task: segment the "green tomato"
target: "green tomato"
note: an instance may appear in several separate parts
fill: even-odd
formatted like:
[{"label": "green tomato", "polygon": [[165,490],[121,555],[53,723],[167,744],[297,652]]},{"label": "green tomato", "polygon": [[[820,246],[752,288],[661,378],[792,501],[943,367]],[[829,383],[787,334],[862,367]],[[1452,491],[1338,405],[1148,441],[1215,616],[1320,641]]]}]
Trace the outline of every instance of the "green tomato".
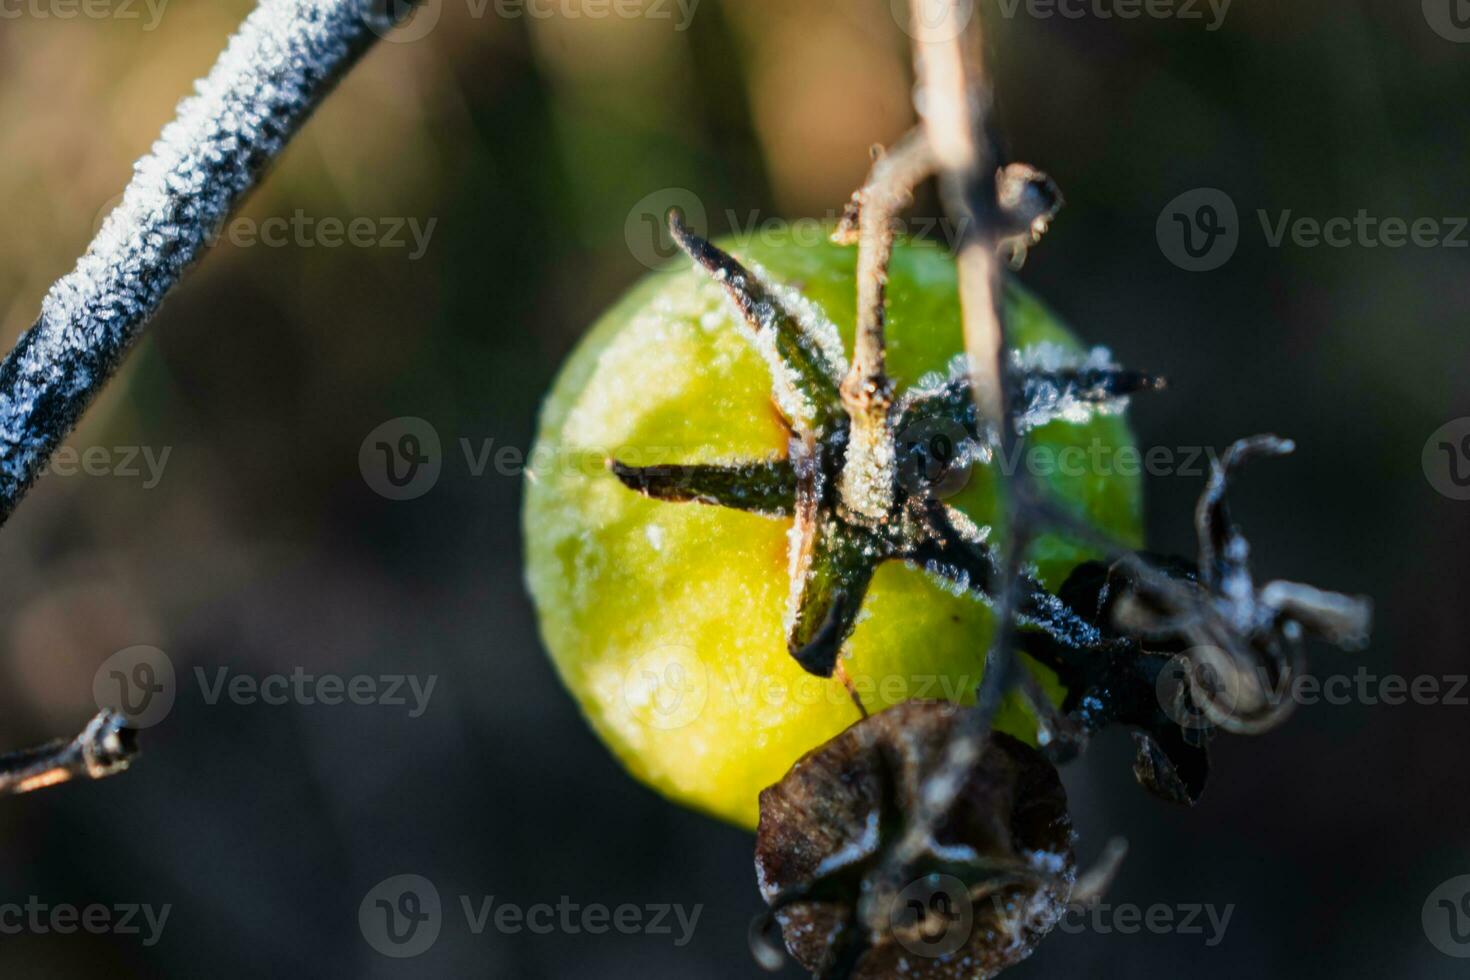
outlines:
[{"label": "green tomato", "polygon": [[[547,400],[530,462],[524,514],[528,582],[546,644],[560,676],[599,735],[631,773],[669,798],[743,826],[755,826],[759,791],[779,780],[797,759],[851,725],[859,716],[844,683],[806,674],[788,652],[784,616],[788,599],[788,532],[793,521],[717,507],[648,499],[622,485],[605,464],[732,463],[785,456],[789,435],[772,403],[772,374],[722,289],[682,257],[667,270],[652,274],[604,316],[572,354]],[[919,697],[972,700],[992,631],[989,606],[912,566],[890,561],[878,568],[844,651],[843,669],[869,712]],[[1133,438],[1120,415],[1098,415],[1083,423],[1054,421],[1029,434],[1027,462],[1055,494],[1119,540],[1139,540],[1140,480],[1116,459]],[[948,367],[962,346],[955,263],[938,247],[903,242],[895,249],[889,282],[888,369],[898,391]],[[800,292],[837,325],[850,352],[856,314],[855,249],[769,238],[728,248],[737,258]],[[1033,297],[1012,285],[1008,298],[1012,343],[1019,349],[1044,342],[1079,351],[1076,339]],[[1001,538],[994,465],[975,468],[946,501]],[[1097,555],[1072,542],[1052,535],[1039,540],[1030,552],[1040,579],[1055,591],[1075,564]],[[1035,722],[1020,704],[1009,703],[996,727],[1034,741]],[[1058,703],[1064,694],[1051,672],[1027,662]]]}]

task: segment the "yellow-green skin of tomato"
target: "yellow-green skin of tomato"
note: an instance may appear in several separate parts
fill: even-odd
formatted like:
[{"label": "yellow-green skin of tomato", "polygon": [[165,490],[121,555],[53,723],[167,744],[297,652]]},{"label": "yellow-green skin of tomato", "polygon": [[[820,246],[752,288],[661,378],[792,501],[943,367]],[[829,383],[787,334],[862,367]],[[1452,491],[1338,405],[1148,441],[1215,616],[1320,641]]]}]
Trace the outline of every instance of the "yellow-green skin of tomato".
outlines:
[{"label": "yellow-green skin of tomato", "polygon": [[[859,717],[841,682],[808,676],[788,654],[783,623],[789,587],[787,535],[792,522],[714,506],[650,500],[624,487],[604,466],[610,456],[632,465],[734,462],[785,456],[788,437],[771,402],[771,374],[721,288],[682,258],[641,282],[597,323],[568,360],[543,408],[537,446],[529,459],[524,514],[528,580],[544,639],[558,672],[598,734],[633,775],[671,799],[745,827],[756,825],[758,791],[780,779],[798,758],[852,724]],[[984,603],[943,586],[922,570],[891,561],[878,569],[842,661],[870,712],[916,697],[972,700],[991,635],[992,615]],[[945,252],[924,244],[899,244],[889,280],[888,371],[901,391],[930,372],[944,372],[961,347],[961,325],[954,263]],[[1056,421],[1031,434],[1035,460],[1065,463],[1062,475],[1042,475],[1052,492],[1088,514],[1095,525],[1128,542],[1139,538],[1140,482],[1117,472],[1116,450],[1134,445],[1122,417],[1098,416],[1086,424]],[[723,247],[815,301],[838,328],[850,353],[855,315],[855,250],[824,243],[800,245],[763,235],[762,241]],[[1017,289],[1010,300],[1011,339],[1018,348],[1046,340],[1077,350],[1077,341],[1040,302]],[[1058,537],[1045,537],[1032,553],[1042,578],[1054,590],[1078,562],[1095,555]],[[997,524],[994,472],[978,466],[963,490],[948,499],[980,524]],[[997,727],[1034,741],[1035,723],[1020,705],[1009,704]],[[1057,700],[1064,694],[1049,671],[1028,662]]]}]

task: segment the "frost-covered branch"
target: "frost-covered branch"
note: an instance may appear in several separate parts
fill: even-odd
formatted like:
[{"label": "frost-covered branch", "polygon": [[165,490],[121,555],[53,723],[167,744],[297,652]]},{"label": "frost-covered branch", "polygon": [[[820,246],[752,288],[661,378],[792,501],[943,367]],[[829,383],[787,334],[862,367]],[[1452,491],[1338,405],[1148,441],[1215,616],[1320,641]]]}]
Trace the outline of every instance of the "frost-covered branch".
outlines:
[{"label": "frost-covered branch", "polygon": [[880,518],[891,505],[893,496],[893,434],[889,425],[889,410],[892,404],[892,384],[886,373],[886,287],[896,232],[895,223],[901,211],[912,202],[914,188],[933,173],[934,162],[925,133],[918,129],[876,159],[867,183],[854,195],[833,240],[859,246],[857,277],[857,319],[852,364],[841,386],[841,399],[852,422],[841,488],[848,506],[870,518]]},{"label": "frost-covered branch", "polygon": [[50,456],[103,385],[184,272],[203,252],[209,234],[227,218],[334,84],[394,22],[389,10],[405,14],[410,5],[376,0],[261,0],[191,97],[185,99],[149,154],[135,164],[133,180],[74,270],[51,287],[35,324],[22,336],[0,370],[0,524],[7,519]]},{"label": "frost-covered branch", "polygon": [[127,727],[123,716],[113,711],[103,711],[92,719],[75,739],[59,739],[41,746],[0,756],[0,796],[20,794],[78,779],[95,780],[112,776],[127,769],[137,752],[136,733]]}]

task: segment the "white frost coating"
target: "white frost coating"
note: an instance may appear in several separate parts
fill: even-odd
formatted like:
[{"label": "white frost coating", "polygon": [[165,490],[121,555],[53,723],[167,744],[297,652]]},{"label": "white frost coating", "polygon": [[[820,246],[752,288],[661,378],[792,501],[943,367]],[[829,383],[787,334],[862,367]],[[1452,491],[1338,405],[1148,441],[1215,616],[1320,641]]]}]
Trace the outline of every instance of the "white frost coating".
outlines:
[{"label": "white frost coating", "polygon": [[1128,400],[1125,396],[1101,401],[1082,397],[1080,392],[1041,378],[1038,374],[1066,371],[1116,371],[1118,367],[1105,347],[1094,347],[1084,357],[1051,342],[1042,342],[1012,353],[1012,365],[1018,373],[1032,373],[1026,382],[1025,410],[1017,413],[1015,421],[1018,433],[1023,434],[1059,419],[1074,424],[1086,424],[1099,415],[1117,415],[1126,409]]},{"label": "white frost coating", "polygon": [[661,551],[663,547],[664,539],[663,527],[655,523],[650,523],[645,528],[645,536],[651,547],[656,551]]},{"label": "white frost coating", "polygon": [[946,506],[945,513],[950,523],[963,538],[971,543],[982,544],[987,541],[991,533],[991,527],[987,525],[979,525],[965,513],[954,507]]},{"label": "white frost coating", "polygon": [[1043,341],[1012,352],[1012,360],[1015,367],[1024,371],[1041,371],[1052,372],[1079,369],[1096,369],[1101,370],[1115,368],[1110,352],[1104,347],[1094,347],[1084,356],[1079,356],[1077,352],[1056,343]]},{"label": "white frost coating", "polygon": [[[805,521],[799,519],[793,521],[787,532],[788,550],[788,572],[790,587],[786,609],[783,618],[783,631],[789,637],[792,633],[803,604],[803,597],[808,582],[812,575],[813,553],[817,541],[831,532],[830,526],[817,526],[812,533],[812,547],[807,547],[804,533]],[[822,491],[819,477],[816,495],[820,495]]]},{"label": "white frost coating", "polygon": [[892,507],[897,476],[897,464],[895,456],[895,443],[891,428],[886,422],[878,426],[854,425],[850,431],[843,469],[840,478],[840,490],[844,503],[852,510],[871,519],[882,520]]},{"label": "white frost coating", "polygon": [[987,607],[993,606],[993,599],[982,591],[972,590],[969,572],[961,568],[934,561],[924,563],[923,569],[938,587],[958,598],[969,597],[977,600]]},{"label": "white frost coating", "polygon": [[[1121,414],[1127,407],[1128,397],[1103,397],[1099,389],[1048,376],[1065,372],[1114,372],[1120,370],[1106,347],[1096,347],[1082,354],[1052,342],[1041,342],[1011,352],[1011,368],[1019,383],[1015,416],[1017,434],[1024,434],[1057,420],[1084,425],[1096,417]],[[946,372],[932,372],[924,376],[903,395],[896,407],[900,415],[926,400],[942,396],[956,386],[968,384],[969,368],[966,356],[961,353],[951,360]],[[987,425],[984,441],[964,443],[965,458],[959,463],[988,463],[998,442],[995,431]]]},{"label": "white frost coating", "polygon": [[814,880],[819,880],[840,869],[847,867],[876,853],[880,843],[880,815],[875,808],[867,813],[863,834],[858,840],[850,842],[827,856],[818,865],[813,876]]},{"label": "white frost coating", "polygon": [[1046,874],[1054,876],[1062,876],[1068,869],[1068,857],[1064,854],[1041,850],[1024,851],[1024,856],[1031,867]]},{"label": "white frost coating", "polygon": [[778,281],[761,266],[753,262],[751,272],[771,294],[776,297],[788,314],[794,318],[807,336],[815,342],[827,362],[834,382],[839,382],[848,370],[848,362],[838,328],[826,315],[822,308],[798,289]]},{"label": "white frost coating", "polygon": [[[759,329],[749,332],[756,348],[766,361],[773,378],[773,394],[780,409],[789,418],[813,425],[818,415],[817,409],[800,391],[777,351],[777,317],[782,313],[795,320],[807,338],[811,340],[821,354],[835,388],[847,370],[847,361],[838,330],[816,303],[803,295],[801,291],[777,281],[760,265],[751,263],[749,272],[773,298],[780,309],[756,307],[755,313],[760,321]],[[744,317],[736,307],[735,322],[744,322]],[[722,282],[726,277],[723,269],[716,275]],[[727,298],[731,307],[737,306],[733,298]]]},{"label": "white frost coating", "polygon": [[52,287],[35,322],[0,369],[0,520],[7,516],[36,474],[190,264],[201,254],[208,234],[221,224],[334,82],[392,23],[380,4],[369,0],[261,0],[191,97],[184,100],[148,155],[135,163],[133,179],[76,268]]}]

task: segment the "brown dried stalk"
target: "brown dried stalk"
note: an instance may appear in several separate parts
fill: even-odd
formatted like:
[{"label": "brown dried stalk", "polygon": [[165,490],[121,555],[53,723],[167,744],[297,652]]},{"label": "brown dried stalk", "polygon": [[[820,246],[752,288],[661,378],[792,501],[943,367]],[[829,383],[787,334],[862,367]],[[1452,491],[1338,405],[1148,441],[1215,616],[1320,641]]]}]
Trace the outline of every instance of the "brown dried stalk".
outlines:
[{"label": "brown dried stalk", "polygon": [[833,239],[843,244],[859,243],[857,320],[852,365],[839,390],[851,422],[842,491],[848,505],[869,518],[881,520],[892,507],[893,442],[889,414],[893,401],[893,387],[885,368],[886,287],[899,213],[912,202],[914,188],[934,172],[935,162],[926,133],[917,130],[877,158],[867,183],[855,193]]}]

